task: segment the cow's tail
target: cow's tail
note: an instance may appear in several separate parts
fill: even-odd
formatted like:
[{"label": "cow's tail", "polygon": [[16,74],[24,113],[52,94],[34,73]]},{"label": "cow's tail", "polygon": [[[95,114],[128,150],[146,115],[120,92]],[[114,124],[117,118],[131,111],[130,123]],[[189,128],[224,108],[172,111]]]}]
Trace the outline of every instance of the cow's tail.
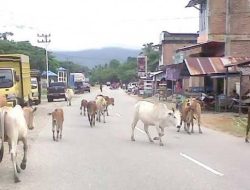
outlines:
[{"label": "cow's tail", "polygon": [[0,137],[1,141],[0,154],[0,162],[1,162],[3,157],[4,151],[4,135],[5,137],[4,132],[5,132],[4,129],[4,123],[6,112],[7,111],[3,110],[0,112]]}]

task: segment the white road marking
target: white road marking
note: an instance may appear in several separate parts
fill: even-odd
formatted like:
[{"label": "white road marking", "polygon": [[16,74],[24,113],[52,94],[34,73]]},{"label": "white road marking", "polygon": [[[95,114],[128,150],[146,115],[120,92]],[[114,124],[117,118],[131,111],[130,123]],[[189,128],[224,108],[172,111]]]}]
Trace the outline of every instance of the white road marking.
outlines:
[{"label": "white road marking", "polygon": [[122,116],[118,113],[115,114],[119,117],[120,117]]},{"label": "white road marking", "polygon": [[[146,134],[146,132],[141,129],[137,127],[135,127],[137,130],[144,134]],[[118,113],[114,114],[119,117],[120,117],[122,116]]]},{"label": "white road marking", "polygon": [[146,134],[146,132],[141,129],[137,127],[135,127],[137,130],[144,134]]},{"label": "white road marking", "polygon": [[195,163],[211,172],[215,174],[220,176],[224,176],[225,175],[213,169],[208,166],[207,166],[204,164],[196,160],[185,154],[181,153],[180,154],[180,155],[189,160]]}]

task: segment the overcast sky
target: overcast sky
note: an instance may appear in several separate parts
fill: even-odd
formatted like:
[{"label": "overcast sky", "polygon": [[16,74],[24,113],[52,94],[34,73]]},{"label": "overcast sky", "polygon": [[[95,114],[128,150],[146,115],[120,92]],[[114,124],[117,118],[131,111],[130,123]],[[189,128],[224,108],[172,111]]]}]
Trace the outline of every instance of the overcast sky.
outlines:
[{"label": "overcast sky", "polygon": [[28,40],[34,45],[43,47],[37,43],[37,33],[51,33],[51,42],[48,47],[49,50],[65,50],[70,51],[115,46],[127,48],[141,49],[143,44],[151,42],[158,44],[161,31],[177,32],[181,33],[188,32],[192,32],[196,33],[198,30],[198,11],[194,8],[184,8],[190,0],[57,0],[45,0],[41,1],[33,0],[0,0],[0,32],[10,31],[14,33],[13,39],[16,41],[24,40]]}]

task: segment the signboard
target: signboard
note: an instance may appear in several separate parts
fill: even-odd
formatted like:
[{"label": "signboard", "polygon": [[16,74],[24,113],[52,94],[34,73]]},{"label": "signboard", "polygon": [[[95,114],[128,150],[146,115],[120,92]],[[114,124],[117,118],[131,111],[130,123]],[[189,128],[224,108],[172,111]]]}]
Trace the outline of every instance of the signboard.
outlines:
[{"label": "signboard", "polygon": [[137,59],[137,68],[138,76],[141,77],[145,76],[147,72],[147,56],[138,56]]}]

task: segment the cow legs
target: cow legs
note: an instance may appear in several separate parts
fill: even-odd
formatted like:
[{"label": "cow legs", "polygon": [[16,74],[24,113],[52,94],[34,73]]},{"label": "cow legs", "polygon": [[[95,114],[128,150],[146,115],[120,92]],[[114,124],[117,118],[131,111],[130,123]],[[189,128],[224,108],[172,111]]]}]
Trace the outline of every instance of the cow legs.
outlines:
[{"label": "cow legs", "polygon": [[8,144],[11,144],[11,152],[10,150],[11,158],[12,162],[14,171],[14,179],[15,183],[21,182],[20,181],[20,180],[18,176],[17,169],[16,164],[17,166],[16,157],[16,144],[12,142]]},{"label": "cow legs", "polygon": [[131,126],[132,128],[131,141],[135,141],[134,134],[135,126],[136,126],[138,121],[138,117],[136,115]]},{"label": "cow legs", "polygon": [[106,122],[105,119],[105,112],[104,110],[102,114],[103,116],[103,122],[105,123]]},{"label": "cow legs", "polygon": [[61,124],[60,129],[60,139],[62,139],[62,134],[63,126]]},{"label": "cow legs", "polygon": [[183,122],[182,117],[181,115],[180,123],[181,124],[176,127],[178,128],[177,132],[180,132],[180,129],[182,125],[182,120]]},{"label": "cow legs", "polygon": [[148,128],[149,126],[145,124],[144,125],[144,129],[148,137],[150,142],[154,142],[153,141],[149,133]]},{"label": "cow legs", "polygon": [[156,129],[159,136],[159,141],[160,141],[159,145],[162,146],[163,146],[162,139],[161,138],[163,135],[160,130],[160,127],[158,126],[156,126]]},{"label": "cow legs", "polygon": [[200,124],[200,116],[198,116],[198,121],[199,133],[203,133],[202,132]]},{"label": "cow legs", "polygon": [[55,131],[55,123],[56,125],[55,121],[52,121],[52,126],[53,138],[54,142],[56,140],[55,137],[55,133],[54,135]]},{"label": "cow legs", "polygon": [[88,118],[91,128],[92,126],[92,117],[88,112]]},{"label": "cow legs", "polygon": [[91,117],[91,125],[94,126],[95,126],[95,114],[92,114]]},{"label": "cow legs", "polygon": [[[80,106],[80,115],[82,115],[82,106]],[[85,115],[85,111],[84,109],[84,113]]]},{"label": "cow legs", "polygon": [[23,171],[26,167],[27,159],[27,151],[28,149],[27,138],[23,138],[23,140],[22,140],[24,147],[23,145],[24,154],[23,159],[20,166],[22,170],[23,168]]}]

